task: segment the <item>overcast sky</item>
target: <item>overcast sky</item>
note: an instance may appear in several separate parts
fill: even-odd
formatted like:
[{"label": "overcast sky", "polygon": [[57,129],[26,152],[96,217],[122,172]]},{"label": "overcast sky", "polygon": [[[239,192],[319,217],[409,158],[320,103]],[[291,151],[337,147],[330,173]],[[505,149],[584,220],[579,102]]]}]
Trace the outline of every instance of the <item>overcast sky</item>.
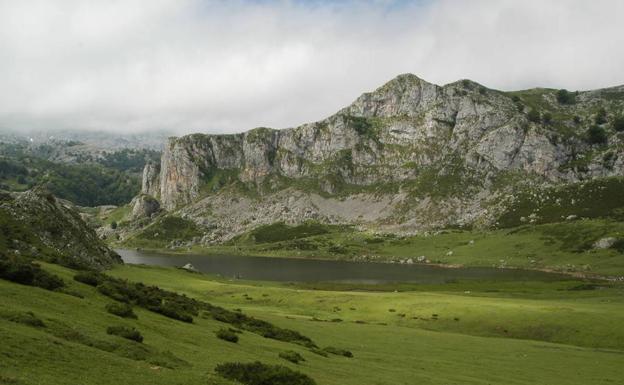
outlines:
[{"label": "overcast sky", "polygon": [[310,1],[106,0],[0,0],[0,128],[71,128],[125,132],[164,129],[179,132],[237,132],[260,126],[282,128],[324,118],[352,101],[363,92],[372,90],[399,74],[409,72],[440,85],[467,77],[494,89],[513,90],[541,86],[571,89],[590,89],[624,84],[624,0],[533,0]]}]

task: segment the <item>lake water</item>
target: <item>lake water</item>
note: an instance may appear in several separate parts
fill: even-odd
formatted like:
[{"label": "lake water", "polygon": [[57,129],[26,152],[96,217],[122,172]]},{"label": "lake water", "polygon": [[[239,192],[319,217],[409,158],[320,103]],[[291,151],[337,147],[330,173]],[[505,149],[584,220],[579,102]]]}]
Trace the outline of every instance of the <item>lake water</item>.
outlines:
[{"label": "lake water", "polygon": [[187,254],[177,255],[124,249],[118,251],[125,263],[180,267],[190,262],[198,271],[218,275],[225,278],[290,282],[335,282],[375,284],[393,282],[407,282],[429,284],[445,283],[453,280],[538,281],[550,281],[563,280],[565,276],[558,274],[527,270],[487,268],[445,268],[418,264],[408,265],[404,264],[374,263],[286,258],[239,256],[224,256]]}]

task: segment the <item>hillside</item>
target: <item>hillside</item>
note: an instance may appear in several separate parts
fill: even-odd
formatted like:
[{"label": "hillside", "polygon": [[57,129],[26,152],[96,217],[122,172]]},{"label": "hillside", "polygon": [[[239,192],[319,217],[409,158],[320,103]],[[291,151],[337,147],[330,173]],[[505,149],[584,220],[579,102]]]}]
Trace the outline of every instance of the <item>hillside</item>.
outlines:
[{"label": "hillside", "polygon": [[501,228],[533,223],[547,223],[591,217],[617,218],[624,207],[624,196],[619,193],[624,177],[623,132],[624,87],[578,92],[547,89],[507,92],[493,90],[466,79],[440,87],[409,74],[399,76],[371,93],[365,93],[349,106],[321,121],[283,130],[259,128],[241,134],[223,135],[195,134],[169,140],[159,164],[149,163],[144,170],[142,197],[134,201],[135,217],[150,218],[164,211],[169,215],[193,222],[197,231],[184,241],[196,245],[218,244],[263,225],[283,222],[294,225],[310,221],[333,225],[354,225],[361,229],[385,233],[413,234],[440,228]]},{"label": "hillside", "polygon": [[[105,274],[133,282],[142,282],[154,292],[154,286],[186,295],[185,300],[207,301],[228,311],[254,317],[275,327],[286,328],[309,338],[321,349],[333,347],[330,351],[348,350],[352,357],[328,353],[323,355],[306,346],[259,335],[209,311],[201,310],[188,323],[145,308],[140,297],[130,301],[133,317],[116,315],[108,309],[124,300],[106,285],[92,286],[70,269],[44,264],[42,268],[64,280],[68,293],[39,289],[0,280],[4,300],[0,304],[0,330],[2,361],[0,365],[0,382],[10,384],[31,385],[45,383],[49,385],[131,383],[169,384],[235,384],[218,375],[215,369],[225,363],[250,363],[256,361],[302,373],[319,385],[380,384],[508,384],[512,376],[514,384],[584,385],[617,383],[621,377],[621,350],[624,343],[622,329],[617,327],[623,320],[621,287],[603,284],[593,285],[581,282],[520,282],[467,285],[461,283],[413,288],[398,287],[378,288],[374,291],[337,291],[251,282],[230,282],[180,270],[134,266],[118,266]],[[138,331],[142,337],[140,342],[107,333],[108,328],[121,326]],[[231,342],[217,337],[219,330],[236,330],[237,342]],[[305,360],[295,364],[279,356],[285,352],[295,352]]]},{"label": "hillside", "polygon": [[22,257],[29,259],[43,260],[77,268],[92,268],[99,269],[106,268],[121,262],[120,257],[100,240],[95,233],[82,219],[71,203],[57,199],[48,191],[41,189],[36,189],[21,193],[0,192],[0,261],[10,256]]}]

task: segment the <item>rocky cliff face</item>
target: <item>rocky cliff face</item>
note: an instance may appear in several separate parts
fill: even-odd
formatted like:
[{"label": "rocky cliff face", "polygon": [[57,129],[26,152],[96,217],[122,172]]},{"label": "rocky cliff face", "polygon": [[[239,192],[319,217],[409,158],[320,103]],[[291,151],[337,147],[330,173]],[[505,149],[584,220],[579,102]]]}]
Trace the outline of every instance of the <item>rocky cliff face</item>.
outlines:
[{"label": "rocky cliff face", "polygon": [[[327,119],[284,130],[260,128],[236,135],[209,135],[197,134],[170,139],[163,153],[159,174],[153,165],[145,169],[143,193],[159,198],[166,210],[180,210],[196,218],[223,223],[218,216],[239,218],[226,230],[247,228],[253,217],[266,217],[265,222],[293,217],[289,213],[297,210],[286,197],[303,195],[309,202],[305,205],[319,220],[351,223],[359,221],[336,207],[334,211],[325,204],[313,203],[316,198],[340,200],[347,196],[365,201],[379,197],[395,203],[369,221],[391,225],[410,224],[414,226],[440,225],[456,223],[488,223],[495,219],[487,208],[493,196],[513,187],[514,181],[550,184],[573,182],[600,177],[624,175],[623,139],[613,123],[623,111],[624,87],[571,94],[542,89],[507,93],[491,90],[468,80],[437,86],[410,74],[399,76],[373,92],[364,94],[353,103]],[[236,212],[236,205],[223,201],[236,196],[247,200],[250,190],[260,195],[253,198],[263,208],[262,212],[247,208],[245,213]],[[238,186],[248,194],[223,195],[224,186]],[[280,203],[268,203],[280,196]],[[222,206],[214,207],[219,199]],[[291,191],[284,196],[278,192]]]},{"label": "rocky cliff face", "polygon": [[35,258],[63,264],[71,267],[104,269],[116,263],[121,263],[121,258],[113,251],[103,244],[92,229],[90,229],[70,203],[58,199],[48,192],[40,188],[22,193],[12,193],[0,192],[0,225],[2,232],[0,239],[0,247],[10,253],[23,254]]}]

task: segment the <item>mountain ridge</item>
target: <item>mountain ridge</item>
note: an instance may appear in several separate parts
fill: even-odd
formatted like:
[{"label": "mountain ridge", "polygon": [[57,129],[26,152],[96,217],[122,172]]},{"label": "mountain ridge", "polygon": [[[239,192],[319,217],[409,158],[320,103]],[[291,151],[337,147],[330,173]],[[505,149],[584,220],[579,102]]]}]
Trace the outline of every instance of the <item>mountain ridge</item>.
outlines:
[{"label": "mountain ridge", "polygon": [[[331,223],[361,224],[378,228],[388,225],[415,229],[453,225],[496,225],[505,197],[519,187],[533,183],[544,187],[599,178],[624,176],[623,138],[618,123],[623,111],[624,97],[617,88],[578,92],[543,89],[508,92],[489,89],[475,82],[464,80],[438,86],[411,74],[402,74],[373,91],[364,93],[348,106],[323,120],[285,129],[257,128],[237,134],[193,134],[169,139],[159,165],[145,166],[142,193],[157,199],[166,211],[188,216],[199,224],[209,222],[222,232],[236,234],[255,225],[282,220],[289,222],[310,219]],[[373,201],[393,202],[366,221],[344,213],[347,207],[339,208],[347,196],[358,207],[371,205]],[[265,212],[248,208],[254,214],[242,215],[232,223],[231,218],[239,216],[238,208],[223,195],[226,188],[230,195],[253,199]],[[302,199],[299,217],[280,212],[298,208],[289,202],[299,195]],[[281,203],[262,205],[270,196]]]}]

